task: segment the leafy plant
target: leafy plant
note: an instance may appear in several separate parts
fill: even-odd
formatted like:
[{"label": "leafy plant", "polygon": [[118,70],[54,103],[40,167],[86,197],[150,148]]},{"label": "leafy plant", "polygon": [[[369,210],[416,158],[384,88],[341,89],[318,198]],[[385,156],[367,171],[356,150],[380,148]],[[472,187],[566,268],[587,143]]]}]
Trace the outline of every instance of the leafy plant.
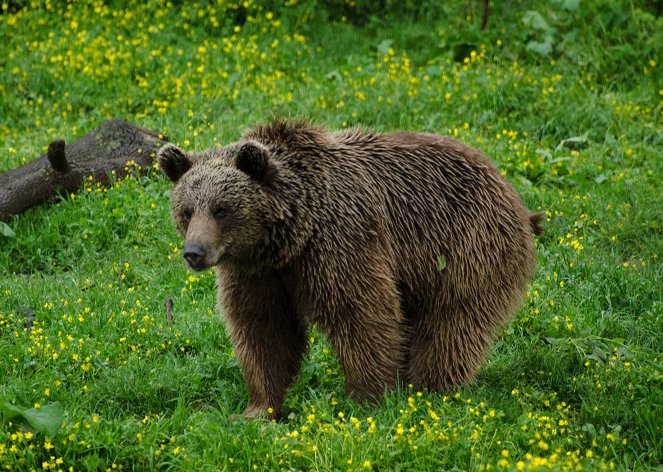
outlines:
[{"label": "leafy plant", "polygon": [[5,401],[0,401],[0,417],[5,424],[10,421],[19,424],[23,429],[37,431],[47,436],[54,437],[60,429],[63,421],[63,407],[61,403],[55,402],[38,407],[28,408],[28,409],[15,406]]},{"label": "leafy plant", "polygon": [[16,235],[15,234],[11,227],[5,223],[0,221],[0,234],[5,237],[13,237]]}]

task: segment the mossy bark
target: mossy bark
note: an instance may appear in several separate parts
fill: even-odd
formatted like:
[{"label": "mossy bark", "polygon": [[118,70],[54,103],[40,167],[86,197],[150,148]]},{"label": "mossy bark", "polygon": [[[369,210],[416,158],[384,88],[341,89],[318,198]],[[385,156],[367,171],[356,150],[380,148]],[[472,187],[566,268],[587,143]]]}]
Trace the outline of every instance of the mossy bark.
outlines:
[{"label": "mossy bark", "polygon": [[22,166],[0,174],[0,220],[7,220],[33,206],[51,201],[58,195],[76,192],[83,187],[85,179],[89,176],[106,186],[110,183],[113,170],[117,179],[127,174],[127,162],[134,161],[140,168],[152,166],[157,151],[169,139],[157,132],[119,120],[108,120],[90,133],[66,145],[63,140],[56,140],[51,143],[46,154]]}]

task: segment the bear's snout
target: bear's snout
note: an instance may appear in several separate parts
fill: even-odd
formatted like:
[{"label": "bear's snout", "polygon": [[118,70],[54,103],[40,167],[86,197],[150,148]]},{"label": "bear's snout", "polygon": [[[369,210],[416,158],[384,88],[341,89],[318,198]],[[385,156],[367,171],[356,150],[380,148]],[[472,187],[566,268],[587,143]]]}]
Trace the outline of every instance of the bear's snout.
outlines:
[{"label": "bear's snout", "polygon": [[206,250],[200,245],[195,243],[186,243],[184,249],[183,256],[191,268],[196,271],[200,271],[206,268],[205,261],[207,254]]}]

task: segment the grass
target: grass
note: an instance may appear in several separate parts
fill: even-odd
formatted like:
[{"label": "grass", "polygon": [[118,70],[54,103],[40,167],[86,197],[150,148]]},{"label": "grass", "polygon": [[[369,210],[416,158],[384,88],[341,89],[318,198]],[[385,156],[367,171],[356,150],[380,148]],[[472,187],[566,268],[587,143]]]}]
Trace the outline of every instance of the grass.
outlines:
[{"label": "grass", "polygon": [[[183,148],[199,150],[236,140],[243,129],[274,114],[306,116],[335,129],[362,124],[383,131],[410,129],[449,134],[477,147],[493,158],[533,210],[547,211],[546,232],[538,241],[538,267],[523,305],[497,339],[490,358],[473,384],[444,394],[404,390],[386,393],[379,406],[354,404],[345,394],[340,368],[328,343],[313,329],[306,363],[286,402],[287,417],[279,423],[235,420],[247,402],[244,383],[215,305],[214,273],[189,274],[181,260],[180,241],[169,219],[169,184],[155,171],[134,173],[105,190],[90,182],[81,193],[62,197],[56,204],[34,208],[8,222],[16,236],[0,238],[0,404],[38,411],[62,405],[61,425],[50,435],[18,418],[0,420],[0,467],[9,470],[217,470],[221,469],[420,470],[652,469],[663,464],[663,337],[662,265],[663,247],[663,72],[663,21],[642,2],[509,2],[493,5],[487,30],[479,31],[479,2],[424,2],[421,10],[402,11],[393,3],[287,2],[247,2],[136,3],[123,7],[118,3],[4,2],[0,19],[0,171],[13,168],[42,154],[51,140],[61,137],[70,142],[113,116],[162,131]],[[175,302],[170,322],[164,304],[168,297]]]}]

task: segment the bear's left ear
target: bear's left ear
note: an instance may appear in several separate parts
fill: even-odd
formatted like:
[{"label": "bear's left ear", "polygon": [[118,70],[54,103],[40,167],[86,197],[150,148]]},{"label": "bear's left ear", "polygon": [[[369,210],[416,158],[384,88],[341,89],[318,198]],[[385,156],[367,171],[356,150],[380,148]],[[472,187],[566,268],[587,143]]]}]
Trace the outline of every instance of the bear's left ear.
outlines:
[{"label": "bear's left ear", "polygon": [[252,141],[242,145],[237,153],[236,160],[236,165],[239,170],[249,175],[252,179],[260,181],[264,178],[269,167],[269,152],[266,147],[256,142]]},{"label": "bear's left ear", "polygon": [[168,143],[159,149],[157,156],[157,161],[162,171],[171,182],[175,183],[192,167],[192,161],[185,153],[172,143]]}]

